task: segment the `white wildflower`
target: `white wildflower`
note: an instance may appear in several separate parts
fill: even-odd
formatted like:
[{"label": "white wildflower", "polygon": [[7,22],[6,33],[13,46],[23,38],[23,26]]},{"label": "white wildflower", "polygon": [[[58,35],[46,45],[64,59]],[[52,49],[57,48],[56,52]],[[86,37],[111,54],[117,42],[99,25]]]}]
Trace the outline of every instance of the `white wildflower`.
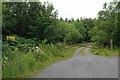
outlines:
[{"label": "white wildflower", "polygon": [[36,46],[36,49],[38,49],[38,46]]}]

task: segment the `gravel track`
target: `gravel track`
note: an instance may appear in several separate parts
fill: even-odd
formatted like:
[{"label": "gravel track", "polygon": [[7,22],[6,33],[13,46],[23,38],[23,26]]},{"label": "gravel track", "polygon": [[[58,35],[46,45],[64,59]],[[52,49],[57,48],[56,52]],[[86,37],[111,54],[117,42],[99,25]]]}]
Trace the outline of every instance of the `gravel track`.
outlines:
[{"label": "gravel track", "polygon": [[118,78],[118,57],[105,57],[89,54],[89,48],[86,47],[84,50],[84,53],[87,55],[82,56],[80,53],[80,49],[84,48],[82,47],[83,48],[78,48],[75,52],[72,58],[66,60],[60,61],[57,62],[48,67],[44,70],[38,74],[32,77],[33,78]]}]

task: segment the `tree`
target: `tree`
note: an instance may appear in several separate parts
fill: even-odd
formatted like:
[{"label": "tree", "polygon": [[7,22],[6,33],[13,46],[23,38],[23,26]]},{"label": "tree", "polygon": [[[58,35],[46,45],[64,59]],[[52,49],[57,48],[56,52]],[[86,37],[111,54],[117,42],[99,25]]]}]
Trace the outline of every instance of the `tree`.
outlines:
[{"label": "tree", "polygon": [[84,19],[81,18],[80,22],[82,23],[85,29],[84,41],[89,42],[90,42],[91,36],[90,34],[89,36],[89,32],[92,28],[93,30],[94,25],[95,27],[94,23],[94,19],[89,18],[87,19],[88,18]]},{"label": "tree", "polygon": [[65,18],[65,22],[68,22],[68,18]]},{"label": "tree", "polygon": [[61,16],[60,18],[61,22],[63,19]]},{"label": "tree", "polygon": [[105,45],[109,45],[111,40],[114,40],[112,41],[116,44],[117,37],[116,39],[118,33],[119,35],[119,32],[117,32],[118,27],[117,20],[118,22],[117,18],[118,10],[117,8],[118,2],[113,2],[115,1],[111,2],[108,6],[105,2],[104,6],[104,10],[103,10],[98,13],[98,18],[95,22],[95,27],[94,27],[92,31],[91,29],[91,34],[93,35],[92,38],[93,41],[96,41],[100,43],[104,43]]},{"label": "tree", "polygon": [[52,24],[57,17],[57,12],[54,8],[52,4],[47,2],[43,4],[40,2],[18,2],[20,3],[16,2],[3,2],[3,8],[2,6],[3,10],[2,9],[3,13],[3,35],[16,34],[20,36],[22,36],[28,38],[33,38],[35,37],[41,39],[41,40],[46,38],[46,28]]},{"label": "tree", "polygon": [[79,42],[83,42],[85,39],[86,34],[85,31],[86,33],[85,28],[82,22],[81,21],[77,22],[79,21],[75,21],[74,24],[77,30],[79,31],[80,35],[79,34],[80,39]]}]

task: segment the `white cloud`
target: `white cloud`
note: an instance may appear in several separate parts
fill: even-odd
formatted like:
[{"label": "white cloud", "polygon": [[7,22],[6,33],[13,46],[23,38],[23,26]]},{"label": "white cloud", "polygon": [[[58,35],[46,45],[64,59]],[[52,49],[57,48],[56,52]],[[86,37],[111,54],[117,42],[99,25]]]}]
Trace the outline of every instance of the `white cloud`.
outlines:
[{"label": "white cloud", "polygon": [[53,3],[54,6],[56,10],[58,10],[59,17],[67,18],[65,17],[70,18],[72,17],[76,19],[77,18],[84,17],[88,18],[92,17],[90,18],[95,18],[96,17],[98,12],[101,10],[102,10],[103,6],[103,5],[106,1],[107,3],[113,1],[111,0],[39,0],[42,2],[47,1]]}]

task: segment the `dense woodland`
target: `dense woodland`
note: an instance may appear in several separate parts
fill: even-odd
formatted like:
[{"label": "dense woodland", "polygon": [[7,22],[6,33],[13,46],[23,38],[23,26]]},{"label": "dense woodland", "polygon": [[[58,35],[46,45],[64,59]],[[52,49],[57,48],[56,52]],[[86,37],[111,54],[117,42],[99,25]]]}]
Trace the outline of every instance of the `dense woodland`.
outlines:
[{"label": "dense woodland", "polygon": [[[82,18],[75,20],[66,18],[64,21],[62,18],[58,19],[58,14],[57,10],[55,10],[53,5],[52,4],[47,2],[43,3],[39,2],[10,2],[12,3],[8,2],[7,3],[3,3],[2,8],[3,8],[2,13],[3,11],[3,28],[2,26],[3,32],[3,36],[7,36],[13,34],[29,39],[33,39],[40,42],[43,40],[47,40],[47,43],[51,43],[64,42],[70,44],[74,43],[91,42],[104,43],[105,45],[109,45],[110,40],[113,39],[114,45],[118,45],[119,39],[118,35],[120,35],[119,22],[120,17],[120,13],[118,10],[119,6],[120,8],[119,2],[112,2],[108,4],[106,2],[104,5],[103,10],[101,10],[98,14],[97,18],[93,19],[89,18]],[[3,38],[4,40],[2,41],[5,41],[5,38]]]},{"label": "dense woodland", "polygon": [[[110,43],[111,39],[113,41],[114,49],[120,46],[120,1],[114,1],[110,3],[104,3],[103,8],[103,10],[99,11],[98,16],[97,15],[95,19],[81,17],[76,20],[73,18],[70,19],[66,18],[67,19],[58,18],[58,14],[59,14],[57,10],[55,10],[53,4],[48,2],[40,3],[42,2],[3,2],[2,5],[2,31],[3,47],[2,45],[3,51],[3,55],[2,53],[3,59],[3,72],[4,77],[17,77],[21,76],[18,74],[22,74],[27,70],[25,66],[27,65],[26,63],[30,63],[30,71],[36,63],[36,62],[33,62],[34,57],[35,58],[37,62],[38,59],[42,62],[46,62],[45,61],[57,56],[66,56],[63,54],[61,54],[63,49],[58,46],[56,47],[54,46],[59,45],[59,43],[69,44],[67,45],[82,43],[89,43],[104,44],[104,46],[106,46],[110,47]],[[46,54],[31,54],[31,53],[27,55],[28,57],[32,57],[30,59],[26,60],[27,58],[26,55],[23,55],[23,53],[29,53],[29,50],[35,50],[38,49],[40,53],[44,53]],[[13,36],[17,39],[14,41],[10,40],[6,40],[6,36]],[[13,68],[12,71],[10,67],[14,67],[18,70],[20,70],[15,72]],[[10,62],[11,60],[16,61],[14,64]],[[52,51],[53,55],[48,53],[49,51],[50,53],[52,49]],[[23,65],[26,65],[21,67],[22,63],[24,63]],[[33,46],[39,46],[36,48]],[[49,58],[50,55],[53,56]],[[16,64],[19,66],[14,66]],[[40,50],[38,47],[41,47]],[[26,62],[24,62],[24,59],[25,59]],[[22,58],[23,60],[21,60],[21,56]],[[20,63],[19,65],[16,63]],[[13,54],[14,52],[14,55],[10,55]],[[34,52],[33,52],[32,53],[36,53]],[[8,62],[7,64],[5,63]]]}]

